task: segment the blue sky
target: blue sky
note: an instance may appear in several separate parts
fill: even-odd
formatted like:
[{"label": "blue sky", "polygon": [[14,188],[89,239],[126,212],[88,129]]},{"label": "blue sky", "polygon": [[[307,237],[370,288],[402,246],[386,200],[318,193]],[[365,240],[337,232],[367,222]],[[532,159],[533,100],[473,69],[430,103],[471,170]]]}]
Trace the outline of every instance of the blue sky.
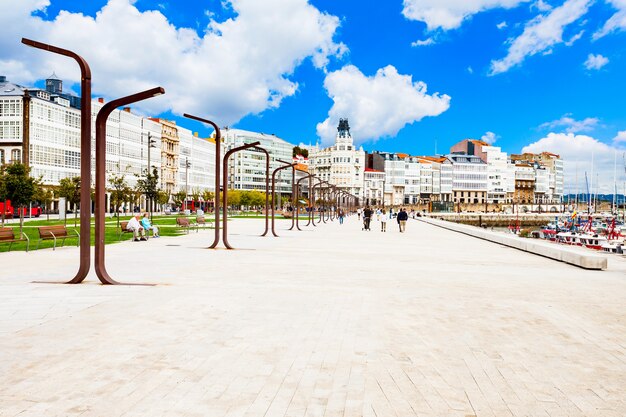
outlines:
[{"label": "blue sky", "polygon": [[4,8],[14,6],[13,24],[2,24],[4,56],[0,57],[0,67],[14,81],[36,83],[54,70],[61,78],[77,80],[76,70],[64,62],[24,51],[14,40],[26,36],[72,48],[87,57],[94,72],[94,94],[112,98],[160,83],[167,91],[163,98],[139,105],[138,111],[176,119],[183,126],[206,133],[202,127],[179,117],[184,111],[212,118],[219,124],[275,134],[294,143],[330,143],[338,117],[349,117],[355,140],[367,150],[396,151],[417,154],[445,153],[453,143],[465,138],[484,138],[509,152],[550,150],[584,164],[593,152],[599,164],[610,165],[623,154],[626,143],[626,115],[623,102],[626,95],[626,0],[360,0],[231,0],[178,1],[118,0],[23,0],[18,7],[10,0],[0,0]]}]

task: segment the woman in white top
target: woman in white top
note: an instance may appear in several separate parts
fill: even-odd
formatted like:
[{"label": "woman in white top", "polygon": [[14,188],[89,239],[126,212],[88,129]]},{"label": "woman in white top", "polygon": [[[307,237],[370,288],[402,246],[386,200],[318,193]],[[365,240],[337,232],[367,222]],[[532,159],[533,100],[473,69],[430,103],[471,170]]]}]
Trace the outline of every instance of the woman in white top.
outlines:
[{"label": "woman in white top", "polygon": [[382,216],[380,216],[381,228],[381,232],[386,232],[386,228],[387,218],[384,208],[382,211]]}]

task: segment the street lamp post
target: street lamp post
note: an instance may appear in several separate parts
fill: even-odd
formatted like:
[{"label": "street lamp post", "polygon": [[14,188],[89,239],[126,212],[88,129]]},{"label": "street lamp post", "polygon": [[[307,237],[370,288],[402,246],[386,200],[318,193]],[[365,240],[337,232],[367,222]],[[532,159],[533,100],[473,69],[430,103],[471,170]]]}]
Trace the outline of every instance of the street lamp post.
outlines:
[{"label": "street lamp post", "polygon": [[185,195],[183,205],[183,211],[185,211],[187,206],[186,205],[187,198],[188,194],[188,170],[191,164],[190,163],[188,160],[188,157],[186,157],[185,166],[185,172],[186,176],[185,181]]},{"label": "street lamp post", "polygon": [[278,236],[275,230],[275,199],[276,177],[276,173],[280,171],[282,174],[282,170],[289,168],[294,168],[298,163],[291,163],[278,159],[277,161],[287,165],[282,166],[275,169],[272,174],[272,186],[271,215],[272,218],[271,221],[272,234],[276,237]]},{"label": "street lamp post", "polygon": [[[150,179],[152,174],[151,167],[151,148],[156,148],[155,143],[156,145],[156,141],[152,139],[151,134],[151,132],[148,132],[147,149],[147,173]],[[152,220],[153,202],[151,198],[147,198],[148,210],[150,214],[150,217]]]},{"label": "street lamp post", "polygon": [[205,119],[185,113],[184,116],[185,117],[211,125],[214,128],[216,137],[215,170],[215,187],[214,210],[214,222],[215,232],[213,244],[208,248],[214,249],[218,245],[220,237],[220,190],[221,184],[220,180],[221,168],[221,132],[217,124],[209,120]]},{"label": "street lamp post", "polygon": [[80,92],[81,106],[80,147],[81,151],[80,164],[81,180],[80,205],[80,265],[75,277],[66,283],[71,284],[78,284],[84,281],[91,267],[90,227],[91,215],[91,136],[91,72],[88,63],[79,55],[71,51],[28,39],[22,38],[22,43],[28,46],[72,58],[78,63],[81,73],[81,88]]},{"label": "street lamp post", "polygon": [[[224,157],[222,166],[223,172],[223,199],[222,204],[224,209],[223,224],[222,230],[223,234],[223,240],[224,244],[227,249],[235,249],[228,243],[228,226],[227,222],[228,212],[227,206],[228,192],[228,159],[232,154],[249,148],[258,147],[261,143],[258,141],[252,143],[246,144],[232,149],[227,152]],[[213,246],[210,248],[214,248]]]},{"label": "street lamp post", "polygon": [[106,269],[105,258],[105,209],[106,177],[106,122],[111,112],[120,107],[160,95],[165,93],[164,88],[159,87],[114,100],[104,105],[98,114],[96,120],[96,170],[95,193],[95,259],[94,264],[97,276],[103,284],[121,284],[111,278]]}]

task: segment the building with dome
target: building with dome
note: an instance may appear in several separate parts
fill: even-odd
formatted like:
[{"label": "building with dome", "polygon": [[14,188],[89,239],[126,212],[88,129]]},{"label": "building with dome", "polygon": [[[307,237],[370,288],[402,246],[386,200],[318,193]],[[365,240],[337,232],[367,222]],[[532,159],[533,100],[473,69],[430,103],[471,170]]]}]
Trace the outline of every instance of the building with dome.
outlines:
[{"label": "building with dome", "polygon": [[362,148],[356,148],[351,135],[348,119],[340,119],[334,145],[323,149],[314,148],[310,151],[309,158],[309,171],[319,178],[332,184],[343,190],[356,196],[362,201],[364,197],[365,153]]}]

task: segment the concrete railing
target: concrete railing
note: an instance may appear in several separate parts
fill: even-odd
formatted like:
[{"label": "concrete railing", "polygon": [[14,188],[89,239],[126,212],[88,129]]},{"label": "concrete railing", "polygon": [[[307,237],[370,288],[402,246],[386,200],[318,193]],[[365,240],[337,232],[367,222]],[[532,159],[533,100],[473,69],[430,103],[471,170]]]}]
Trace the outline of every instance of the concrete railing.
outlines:
[{"label": "concrete railing", "polygon": [[421,217],[420,221],[436,226],[510,247],[563,262],[577,266],[585,269],[598,270],[606,270],[608,265],[608,261],[606,256],[591,253],[587,254],[570,247],[557,245],[549,242],[528,238],[521,238],[515,235],[508,235],[504,233],[487,230],[471,226],[427,218]]}]

